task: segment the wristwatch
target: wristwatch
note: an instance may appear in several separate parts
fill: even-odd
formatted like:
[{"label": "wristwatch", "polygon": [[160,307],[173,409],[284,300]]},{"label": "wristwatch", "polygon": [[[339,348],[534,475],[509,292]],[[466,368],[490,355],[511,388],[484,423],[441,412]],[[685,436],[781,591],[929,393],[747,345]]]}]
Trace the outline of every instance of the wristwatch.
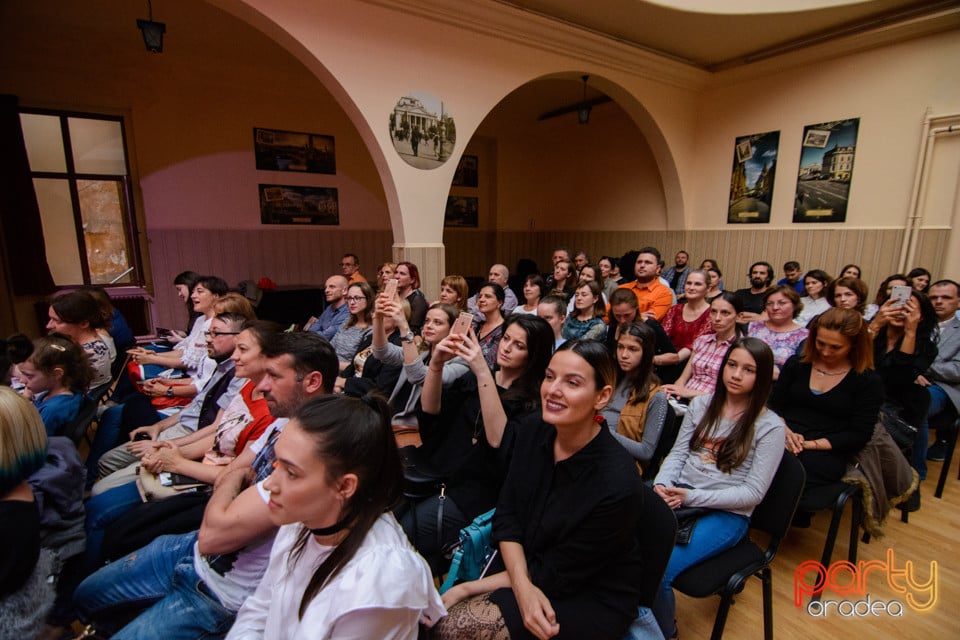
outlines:
[{"label": "wristwatch", "polygon": [[165,393],[166,396],[171,398],[174,397],[174,390],[172,386],[168,386]]},{"label": "wristwatch", "polygon": [[411,343],[415,341],[415,335],[413,331],[408,330],[406,334],[401,337],[401,341]]}]

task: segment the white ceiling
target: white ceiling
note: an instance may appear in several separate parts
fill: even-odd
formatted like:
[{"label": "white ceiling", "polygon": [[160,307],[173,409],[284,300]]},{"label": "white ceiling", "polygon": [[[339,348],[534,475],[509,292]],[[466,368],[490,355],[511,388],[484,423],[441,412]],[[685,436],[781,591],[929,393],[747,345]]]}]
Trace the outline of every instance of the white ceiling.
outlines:
[{"label": "white ceiling", "polygon": [[553,18],[682,60],[703,68],[712,70],[735,66],[787,50],[957,7],[958,0],[729,0],[498,0],[520,9]]}]

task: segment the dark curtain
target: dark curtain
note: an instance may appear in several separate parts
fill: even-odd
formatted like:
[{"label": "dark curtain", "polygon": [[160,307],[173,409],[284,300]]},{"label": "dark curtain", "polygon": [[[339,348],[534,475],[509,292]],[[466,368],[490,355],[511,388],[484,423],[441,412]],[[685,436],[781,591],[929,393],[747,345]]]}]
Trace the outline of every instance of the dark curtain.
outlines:
[{"label": "dark curtain", "polygon": [[47,262],[41,219],[30,173],[27,155],[19,118],[17,96],[0,95],[0,241],[4,246],[10,282],[15,295],[48,295],[56,288]]}]

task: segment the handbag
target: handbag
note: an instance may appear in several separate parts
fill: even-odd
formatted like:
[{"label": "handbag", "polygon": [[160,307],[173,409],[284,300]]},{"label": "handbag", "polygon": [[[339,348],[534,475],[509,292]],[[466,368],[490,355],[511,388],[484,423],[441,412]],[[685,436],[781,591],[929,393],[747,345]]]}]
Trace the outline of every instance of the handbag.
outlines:
[{"label": "handbag", "polygon": [[456,584],[479,579],[484,575],[497,552],[491,545],[492,527],[492,520],[496,509],[492,509],[475,518],[468,526],[460,530],[458,543],[454,549],[451,561],[451,565],[446,578],[439,590],[440,594],[444,593]]},{"label": "handbag", "polygon": [[674,511],[677,521],[677,531],[675,543],[679,545],[685,545],[689,543],[693,533],[696,524],[701,517],[711,512],[712,509],[701,507],[680,507]]},{"label": "handbag", "polygon": [[916,427],[904,420],[899,415],[899,407],[891,403],[885,403],[880,407],[879,418],[881,423],[902,451],[909,451],[913,448],[918,431]]}]

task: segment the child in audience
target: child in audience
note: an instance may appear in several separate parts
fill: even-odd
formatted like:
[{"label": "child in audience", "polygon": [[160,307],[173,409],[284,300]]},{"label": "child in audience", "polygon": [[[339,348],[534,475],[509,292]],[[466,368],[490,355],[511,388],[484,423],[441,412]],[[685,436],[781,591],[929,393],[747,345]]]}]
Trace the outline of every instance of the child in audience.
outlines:
[{"label": "child in audience", "polygon": [[55,333],[35,340],[32,354],[18,366],[19,375],[41,416],[48,436],[61,435],[62,429],[75,419],[80,409],[84,393],[94,375],[86,355],[68,336]]},{"label": "child in audience", "polygon": [[277,440],[275,470],[262,487],[269,492],[270,520],[281,526],[271,552],[269,565],[255,593],[242,606],[227,639],[304,640],[311,638],[352,638],[417,639],[420,618],[435,621],[446,614],[425,562],[410,545],[389,509],[401,496],[402,486],[401,464],[389,422],[390,409],[379,396],[369,396],[362,399],[330,396],[308,402],[291,420]]},{"label": "child in audience", "polygon": [[714,393],[695,398],[691,403],[675,443],[656,477],[654,489],[671,508],[702,507],[710,510],[698,517],[689,543],[676,545],[668,563],[653,610],[664,638],[677,637],[674,596],[671,586],[674,578],[688,568],[737,544],[747,532],[750,515],[766,494],[784,453],[785,427],[781,418],[764,407],[772,385],[773,353],[761,340],[747,337],[736,341],[722,359]]},{"label": "child in audience", "polygon": [[616,350],[618,370],[618,382],[610,401],[602,413],[615,437],[631,454],[640,466],[649,462],[657,446],[669,407],[664,393],[657,390],[659,380],[653,370],[653,361],[655,349],[655,333],[646,323],[630,323],[621,329]]}]

